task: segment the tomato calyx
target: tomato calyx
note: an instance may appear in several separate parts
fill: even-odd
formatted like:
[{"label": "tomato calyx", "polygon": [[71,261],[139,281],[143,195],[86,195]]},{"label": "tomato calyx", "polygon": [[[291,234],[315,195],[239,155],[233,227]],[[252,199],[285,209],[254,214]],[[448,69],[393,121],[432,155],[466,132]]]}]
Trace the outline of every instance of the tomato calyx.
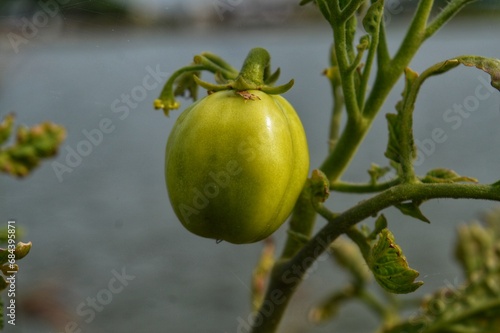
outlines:
[{"label": "tomato calyx", "polygon": [[[206,89],[210,93],[225,90],[233,90],[245,99],[254,99],[244,94],[249,90],[259,90],[268,94],[282,94],[289,90],[294,84],[293,78],[288,83],[278,86],[273,86],[280,76],[280,68],[271,73],[270,58],[269,52],[262,48],[253,48],[249,53],[244,62],[242,68],[239,72],[224,60],[218,56],[209,52],[205,52],[195,56],[192,64],[181,68],[173,73],[166,83],[158,99],[154,100],[154,109],[163,109],[166,116],[168,116],[170,110],[178,109],[181,105],[175,98],[175,96],[183,96],[187,93],[192,100],[197,100],[197,90],[199,86]],[[200,79],[201,71],[208,71],[214,74],[216,83],[210,83]]]}]

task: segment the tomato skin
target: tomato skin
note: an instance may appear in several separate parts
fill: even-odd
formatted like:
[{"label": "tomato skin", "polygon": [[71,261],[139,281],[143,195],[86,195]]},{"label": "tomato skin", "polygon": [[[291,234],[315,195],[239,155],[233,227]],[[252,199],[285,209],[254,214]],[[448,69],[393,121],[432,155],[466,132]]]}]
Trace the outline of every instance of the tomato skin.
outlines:
[{"label": "tomato skin", "polygon": [[172,206],[181,223],[190,231],[200,236],[238,244],[256,242],[267,237],[279,228],[290,214],[308,175],[309,159],[306,137],[301,122],[292,106],[281,96],[267,94],[257,90],[249,90],[245,98],[231,90],[224,90],[207,96],[188,107],[178,118],[169,137],[166,148],[165,171],[167,188]]}]

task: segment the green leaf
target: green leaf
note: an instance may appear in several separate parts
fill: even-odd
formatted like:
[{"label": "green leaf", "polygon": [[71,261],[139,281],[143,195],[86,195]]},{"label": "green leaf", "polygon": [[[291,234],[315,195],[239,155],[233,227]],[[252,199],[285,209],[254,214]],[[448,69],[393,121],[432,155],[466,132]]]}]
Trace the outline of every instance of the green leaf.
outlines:
[{"label": "green leaf", "polygon": [[496,333],[500,332],[500,276],[500,253],[499,249],[500,239],[500,209],[489,214],[485,218],[486,224],[477,222],[460,226],[458,230],[458,238],[455,250],[456,256],[467,279],[460,285],[453,286],[450,282],[446,287],[439,290],[424,300],[418,313],[394,326],[388,326],[381,330],[382,333],[428,333],[445,332]]},{"label": "green leaf", "polygon": [[394,205],[399,211],[405,215],[410,216],[427,223],[430,223],[430,220],[426,217],[424,216],[419,207],[421,203],[422,202],[416,202],[412,201],[407,203],[402,203]]},{"label": "green leaf", "polygon": [[466,66],[475,67],[487,73],[491,76],[491,85],[495,88],[500,91],[500,59],[482,57],[480,56],[462,56],[455,59],[460,63]]},{"label": "green leaf", "polygon": [[437,168],[439,169],[434,169],[428,172],[421,182],[428,183],[446,183],[467,182],[471,182],[475,183],[479,181],[474,178],[465,176],[461,176],[454,171],[454,170],[442,168]]},{"label": "green leaf", "polygon": [[413,292],[424,283],[420,281],[414,282],[419,275],[417,271],[410,268],[405,257],[402,252],[401,248],[396,244],[393,234],[387,229],[383,229],[380,234],[377,242],[372,248],[368,262],[368,266],[373,273],[376,280],[387,292],[402,294]]},{"label": "green leaf", "polygon": [[[405,87],[402,94],[403,99],[396,104],[396,108],[397,114],[387,114],[386,117],[388,122],[389,136],[388,145],[385,154],[385,156],[395,163],[401,164],[402,162],[401,158],[403,149],[410,149],[410,154],[412,158],[416,158],[416,147],[413,140],[413,134],[412,127],[406,128],[403,122],[402,116],[409,93],[410,93],[411,87],[418,77],[417,73],[408,68],[405,71]],[[406,135],[410,138],[410,147],[402,147],[401,143],[403,139],[401,138]],[[414,108],[410,108],[409,111],[412,112]]]}]

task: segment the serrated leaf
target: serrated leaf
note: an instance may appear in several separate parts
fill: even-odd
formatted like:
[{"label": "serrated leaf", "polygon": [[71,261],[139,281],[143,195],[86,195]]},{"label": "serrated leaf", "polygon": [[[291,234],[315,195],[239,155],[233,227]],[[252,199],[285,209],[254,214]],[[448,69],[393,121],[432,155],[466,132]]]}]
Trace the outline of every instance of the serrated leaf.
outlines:
[{"label": "serrated leaf", "polygon": [[398,209],[399,211],[405,215],[410,216],[417,219],[430,224],[430,220],[426,217],[425,217],[418,206],[422,203],[417,203],[413,201],[412,202],[406,203],[395,204],[394,207]]},{"label": "serrated leaf", "polygon": [[389,136],[388,145],[385,154],[385,156],[396,163],[400,163],[400,143],[399,139],[400,133],[399,131],[400,127],[398,121],[398,116],[395,114],[387,114],[386,117],[388,124],[388,128]]},{"label": "serrated leaf", "polygon": [[449,169],[441,168],[437,168],[439,169],[434,169],[428,172],[421,182],[428,183],[445,183],[468,182],[473,182],[475,183],[479,181],[474,178],[465,176],[461,176],[453,170]]},{"label": "serrated leaf", "polygon": [[491,76],[491,85],[495,88],[500,91],[500,59],[482,57],[480,56],[463,56],[456,59],[458,61],[463,65],[471,67],[475,67],[487,73]]},{"label": "serrated leaf", "polygon": [[458,230],[458,239],[456,247],[456,254],[464,272],[466,279],[462,285],[451,285],[449,282],[447,287],[441,289],[425,299],[418,314],[396,325],[382,329],[381,333],[426,333],[449,332],[486,333],[496,333],[500,332],[500,263],[500,253],[499,249],[500,239],[499,225],[500,221],[500,209],[486,216],[486,226],[478,222],[461,226]]},{"label": "serrated leaf", "polygon": [[387,292],[402,294],[413,292],[424,283],[420,281],[414,282],[419,275],[417,271],[410,268],[406,259],[402,252],[401,248],[396,244],[393,234],[387,229],[383,229],[380,234],[377,242],[372,248],[368,262],[368,266],[373,273],[376,280]]},{"label": "serrated leaf", "polygon": [[[410,153],[413,158],[416,158],[416,147],[413,139],[412,128],[404,128],[402,120],[402,114],[409,91],[412,85],[418,77],[417,73],[408,68],[405,71],[405,87],[402,94],[403,99],[396,104],[396,108],[397,114],[391,114],[393,113],[385,114],[388,122],[389,138],[385,156],[394,162],[400,164],[401,162],[401,152],[403,148],[401,145],[402,140],[401,139],[403,135],[408,135],[410,139],[410,147],[411,151]],[[410,108],[409,112],[413,112],[413,108]],[[409,131],[409,133],[403,133],[403,131]]]}]

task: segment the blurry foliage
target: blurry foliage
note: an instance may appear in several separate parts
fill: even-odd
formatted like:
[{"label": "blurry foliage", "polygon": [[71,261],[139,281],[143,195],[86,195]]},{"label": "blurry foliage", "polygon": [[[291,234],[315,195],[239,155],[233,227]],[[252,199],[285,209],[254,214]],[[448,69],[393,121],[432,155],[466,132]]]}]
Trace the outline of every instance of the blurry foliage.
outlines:
[{"label": "blurry foliage", "polygon": [[[444,333],[460,332],[475,333],[500,333],[500,207],[484,216],[483,221],[475,221],[458,227],[455,249],[456,258],[462,269],[465,280],[461,285],[448,285],[423,298],[418,309],[415,302],[404,302],[386,293],[382,298],[377,296],[367,287],[371,277],[360,250],[355,244],[344,239],[338,239],[329,248],[335,263],[346,269],[351,278],[347,285],[332,292],[310,310],[309,318],[313,323],[320,323],[331,320],[336,316],[344,303],[354,300],[360,301],[382,318],[382,327],[376,332],[381,333],[429,333],[433,332]],[[402,318],[404,313],[408,314],[406,318]]]},{"label": "blurry foliage", "polygon": [[[43,159],[55,156],[61,143],[65,139],[66,131],[62,126],[47,122],[42,123],[29,128],[25,126],[19,126],[16,131],[14,143],[6,147],[14,131],[14,122],[15,118],[13,114],[9,114],[0,120],[0,171],[16,177],[25,177],[37,167]],[[19,268],[16,262],[26,256],[31,249],[32,243],[15,242],[18,237],[18,228],[9,224],[5,230],[0,230],[0,244],[8,246],[5,248],[0,248],[0,273],[0,292],[8,290],[9,297],[15,293],[15,289],[11,290],[8,284],[15,280],[15,275]],[[0,297],[0,329],[3,329],[3,314],[4,308]]]},{"label": "blurry foliage", "polygon": [[35,168],[39,165],[42,159],[52,157],[56,155],[60,144],[65,139],[66,133],[63,127],[50,122],[46,122],[34,126],[30,128],[23,126],[18,126],[14,145],[6,147],[2,146],[7,142],[13,131],[14,119],[14,115],[8,114],[0,123],[0,171],[18,177],[22,177],[26,176]]}]

